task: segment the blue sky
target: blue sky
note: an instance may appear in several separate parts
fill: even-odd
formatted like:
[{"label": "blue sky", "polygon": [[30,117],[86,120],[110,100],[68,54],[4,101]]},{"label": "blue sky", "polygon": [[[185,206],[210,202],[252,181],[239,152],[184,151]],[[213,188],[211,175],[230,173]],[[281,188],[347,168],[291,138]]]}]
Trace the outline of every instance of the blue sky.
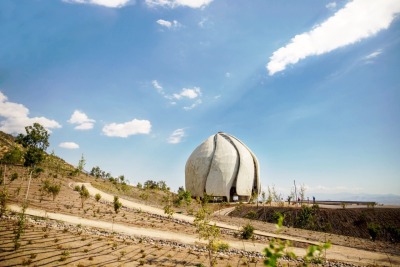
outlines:
[{"label": "blue sky", "polygon": [[294,181],[307,186],[309,194],[342,192],[380,194],[400,194],[400,2],[396,0],[312,1],[220,0],[1,0],[0,5],[0,130],[13,134],[24,132],[24,127],[37,121],[51,131],[51,150],[75,166],[83,153],[88,171],[95,165],[115,176],[123,175],[134,184],[148,180],[164,180],[175,190],[184,183],[184,165],[191,152],[210,135],[223,131],[238,137],[254,152],[260,161],[262,186],[274,185],[284,193],[288,192]]}]

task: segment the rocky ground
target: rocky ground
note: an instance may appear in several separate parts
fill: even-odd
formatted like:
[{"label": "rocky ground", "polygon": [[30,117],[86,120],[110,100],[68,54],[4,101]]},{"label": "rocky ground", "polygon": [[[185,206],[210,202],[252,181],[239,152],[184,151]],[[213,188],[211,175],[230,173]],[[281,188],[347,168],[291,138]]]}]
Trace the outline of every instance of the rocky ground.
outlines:
[{"label": "rocky ground", "polygon": [[[10,213],[0,221],[0,266],[28,265],[35,266],[133,266],[142,265],[165,266],[208,266],[208,255],[202,242],[183,242],[171,241],[173,236],[189,236],[192,240],[197,238],[196,229],[190,222],[176,218],[168,218],[162,215],[146,212],[140,209],[124,207],[116,214],[111,203],[103,199],[98,201],[91,197],[82,204],[79,194],[69,185],[74,181],[67,177],[56,178],[62,185],[60,193],[54,201],[50,196],[42,196],[39,191],[42,178],[33,179],[30,190],[29,199],[29,208],[36,209],[58,214],[65,214],[90,220],[106,222],[127,227],[143,229],[143,234],[127,234],[116,232],[111,228],[103,229],[67,223],[55,220],[46,219],[45,215],[40,218],[30,216],[25,226],[25,231],[22,235],[19,249],[14,251],[13,247],[18,214]],[[374,242],[364,239],[354,238],[284,227],[282,233],[294,238],[298,237],[311,243],[329,240],[335,245],[346,246],[349,250],[334,246],[328,252],[329,256],[337,255],[342,263],[334,261],[327,262],[325,266],[354,266],[379,264],[380,255],[384,255],[386,262],[390,262],[391,256],[399,248],[387,242]],[[270,233],[274,233],[276,229],[274,224],[240,218],[221,216],[216,211],[213,221],[234,225],[232,229],[221,229],[221,238],[232,245],[228,251],[217,253],[218,266],[261,266],[263,261],[261,252],[273,238],[268,235],[256,235],[252,249],[241,240],[239,232],[242,226],[249,222],[253,224],[256,230]],[[25,196],[27,181],[23,179],[18,179],[10,184],[8,188],[11,204],[20,205]],[[368,253],[373,254],[380,251],[387,254],[377,254],[368,261],[363,261],[352,255],[351,259],[344,254]],[[148,233],[153,230],[162,231],[172,238],[149,238]],[[309,244],[305,242],[292,242],[294,251],[303,251]],[[301,265],[301,259],[295,261],[284,259],[281,264],[292,266]],[[85,176],[75,180],[86,181]],[[214,204],[214,209],[220,208],[220,204]],[[359,248],[363,251],[352,250],[349,248]],[[151,204],[156,207],[156,202]],[[185,213],[185,208],[180,210]]]}]

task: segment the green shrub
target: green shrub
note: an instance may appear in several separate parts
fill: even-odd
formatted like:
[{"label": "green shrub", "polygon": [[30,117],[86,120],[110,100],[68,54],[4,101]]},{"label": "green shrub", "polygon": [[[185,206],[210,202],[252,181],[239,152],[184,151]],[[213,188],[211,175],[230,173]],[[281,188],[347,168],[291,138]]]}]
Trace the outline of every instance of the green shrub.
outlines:
[{"label": "green shrub", "polygon": [[367,226],[367,228],[372,240],[375,241],[378,236],[379,233],[381,228],[379,224],[373,223],[369,223]]},{"label": "green shrub", "polygon": [[279,218],[282,217],[284,218],[283,214],[281,212],[277,211],[275,211],[272,216],[272,219],[274,223],[278,223]]},{"label": "green shrub", "polygon": [[245,217],[251,219],[255,219],[257,217],[257,213],[254,211],[252,210],[248,212]]},{"label": "green shrub", "polygon": [[295,222],[295,226],[301,228],[305,228],[311,226],[313,219],[313,211],[311,207],[306,206],[302,206],[302,207],[299,213],[296,217]]},{"label": "green shrub", "polygon": [[249,239],[253,237],[254,231],[254,227],[249,223],[246,224],[246,225],[242,227],[241,235],[242,239]]},{"label": "green shrub", "polygon": [[97,193],[95,196],[95,199],[98,203],[101,198],[101,194]]},{"label": "green shrub", "polygon": [[395,243],[399,243],[400,241],[400,228],[391,225],[383,227],[385,231],[389,236],[390,240]]},{"label": "green shrub", "polygon": [[122,207],[122,203],[119,201],[119,197],[118,196],[114,196],[114,207],[115,213],[118,213],[120,208]]}]

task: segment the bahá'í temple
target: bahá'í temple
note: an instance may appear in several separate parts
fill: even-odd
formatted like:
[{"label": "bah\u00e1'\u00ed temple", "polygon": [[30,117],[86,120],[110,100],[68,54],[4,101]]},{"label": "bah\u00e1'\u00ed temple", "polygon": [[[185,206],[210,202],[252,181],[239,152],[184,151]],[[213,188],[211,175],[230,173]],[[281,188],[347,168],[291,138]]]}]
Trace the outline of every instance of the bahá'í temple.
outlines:
[{"label": "bah\u00e1'\u00ed temple", "polygon": [[248,201],[254,192],[259,194],[261,189],[259,174],[259,166],[257,158],[247,146],[241,141],[235,137],[219,131],[217,134],[211,136],[196,148],[192,153],[187,161],[185,169],[185,182],[186,190],[190,191],[194,197],[203,197],[204,193],[217,197],[221,197],[227,201],[232,201],[237,199],[241,201]]}]

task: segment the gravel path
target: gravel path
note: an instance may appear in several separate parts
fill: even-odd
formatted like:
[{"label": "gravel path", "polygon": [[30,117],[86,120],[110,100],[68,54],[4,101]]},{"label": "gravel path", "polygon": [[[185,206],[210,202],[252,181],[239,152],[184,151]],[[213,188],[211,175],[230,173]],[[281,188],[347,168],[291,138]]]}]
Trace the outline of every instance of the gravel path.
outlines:
[{"label": "gravel path", "polygon": [[[64,214],[48,212],[41,210],[27,208],[26,214],[43,217],[47,217],[50,219],[63,221],[68,223],[97,228],[111,230],[115,232],[138,236],[142,236],[166,240],[172,240],[186,244],[190,244],[203,243],[194,235],[189,235],[180,233],[176,233],[153,229],[128,226],[121,224],[116,224],[108,221],[94,220]],[[346,247],[333,244],[326,254],[327,259],[366,265],[373,265],[400,266],[400,257],[385,254]],[[228,240],[230,247],[250,251],[262,252],[267,244],[245,241],[236,241]],[[162,215],[164,216],[164,211],[159,209],[123,199],[120,200],[124,207],[139,209],[146,212]],[[92,196],[98,193],[102,194],[102,200],[113,202],[113,195],[108,194],[93,187],[88,183],[84,183]],[[271,237],[277,237],[294,241],[308,243],[313,243],[307,240],[281,235],[277,235],[260,231],[255,231],[256,234]],[[174,218],[189,222],[193,222],[193,217],[180,214],[174,214]],[[216,222],[217,226],[228,229],[237,230],[237,227],[228,224]],[[296,255],[301,256],[305,253],[305,249],[295,248],[290,248]],[[9,209],[18,212],[22,211],[20,207],[16,205],[9,205]],[[77,183],[73,185],[82,185],[82,183]]]}]

